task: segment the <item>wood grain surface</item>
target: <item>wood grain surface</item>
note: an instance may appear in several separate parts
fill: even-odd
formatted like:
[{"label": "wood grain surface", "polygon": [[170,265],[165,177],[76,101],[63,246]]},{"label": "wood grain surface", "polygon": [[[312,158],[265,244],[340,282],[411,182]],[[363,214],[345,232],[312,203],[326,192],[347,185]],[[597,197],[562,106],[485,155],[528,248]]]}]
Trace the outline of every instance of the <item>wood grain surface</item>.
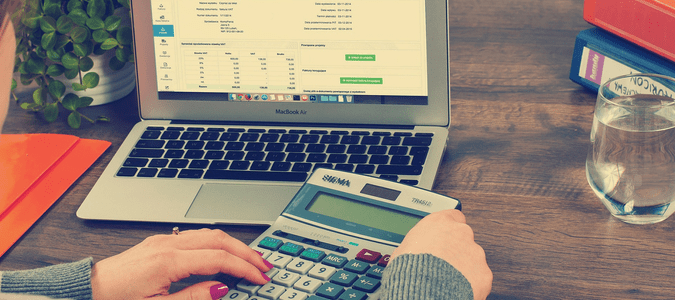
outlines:
[{"label": "wood grain surface", "polygon": [[[575,35],[590,26],[582,18],[583,0],[450,0],[451,73],[452,123],[449,144],[433,190],[461,199],[469,225],[474,229],[477,242],[485,248],[489,264],[494,273],[493,291],[489,299],[675,299],[675,218],[653,225],[628,225],[612,217],[592,192],[586,180],[584,166],[596,95],[568,80]],[[32,133],[55,132],[111,141],[113,145],[99,160],[13,248],[0,259],[0,270],[25,269],[78,260],[88,256],[100,259],[121,252],[151,235],[170,233],[173,224],[81,221],[75,216],[75,212],[132,126],[138,119],[136,98],[133,94],[117,102],[85,110],[89,116],[107,115],[112,121],[72,131],[63,121],[49,125],[13,104],[3,133]],[[266,228],[252,226],[218,226],[233,236],[249,243]],[[182,229],[202,227],[182,225]]]}]

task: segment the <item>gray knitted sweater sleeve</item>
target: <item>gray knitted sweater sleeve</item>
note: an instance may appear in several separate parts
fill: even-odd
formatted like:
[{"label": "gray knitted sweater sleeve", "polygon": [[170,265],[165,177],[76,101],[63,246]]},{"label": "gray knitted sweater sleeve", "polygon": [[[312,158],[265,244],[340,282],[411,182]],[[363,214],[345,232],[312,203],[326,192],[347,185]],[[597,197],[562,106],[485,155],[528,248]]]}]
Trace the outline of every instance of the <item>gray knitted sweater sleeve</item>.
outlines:
[{"label": "gray knitted sweater sleeve", "polygon": [[375,299],[389,300],[404,299],[408,300],[425,299],[451,299],[456,300],[474,299],[473,292],[470,284],[462,274],[446,261],[430,254],[419,254],[415,255],[405,254],[397,257],[389,263],[383,274],[382,285]]},{"label": "gray knitted sweater sleeve", "polygon": [[64,298],[82,300],[88,300],[92,299],[91,283],[91,268],[93,264],[93,258],[86,259],[72,263],[55,265],[39,269],[20,271],[5,271],[1,273],[0,293],[30,294],[46,296],[52,298]]}]

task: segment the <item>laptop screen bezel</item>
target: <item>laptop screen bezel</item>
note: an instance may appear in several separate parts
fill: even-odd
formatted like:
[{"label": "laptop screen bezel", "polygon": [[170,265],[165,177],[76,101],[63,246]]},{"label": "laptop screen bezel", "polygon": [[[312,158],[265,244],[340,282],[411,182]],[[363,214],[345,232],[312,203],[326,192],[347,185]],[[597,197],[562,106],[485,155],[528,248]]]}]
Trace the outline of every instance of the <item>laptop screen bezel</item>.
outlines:
[{"label": "laptop screen bezel", "polygon": [[[408,126],[423,125],[448,127],[450,123],[450,87],[449,42],[447,12],[448,8],[447,0],[426,0],[426,20],[428,68],[428,105],[409,105],[306,103],[281,102],[271,103],[228,101],[172,100],[159,100],[155,61],[151,0],[132,1],[132,12],[138,101],[140,118],[146,120],[177,120],[192,121],[255,122],[317,124],[388,125]],[[304,110],[305,114],[279,114],[276,110]]]}]

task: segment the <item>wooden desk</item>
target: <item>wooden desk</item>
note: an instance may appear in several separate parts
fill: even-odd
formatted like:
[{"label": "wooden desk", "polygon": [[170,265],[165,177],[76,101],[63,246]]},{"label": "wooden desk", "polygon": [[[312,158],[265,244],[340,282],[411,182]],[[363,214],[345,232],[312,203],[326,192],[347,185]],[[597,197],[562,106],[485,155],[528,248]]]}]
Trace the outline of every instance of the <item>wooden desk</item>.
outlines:
[{"label": "wooden desk", "polygon": [[[486,249],[488,262],[494,274],[492,299],[640,299],[675,298],[675,258],[675,219],[671,218],[659,224],[638,226],[625,224],[611,217],[590,189],[585,178],[584,164],[596,95],[571,82],[568,77],[574,40],[577,32],[590,27],[582,18],[582,0],[505,0],[497,1],[451,0],[450,19],[451,29],[452,121],[451,138],[434,190],[461,199],[468,222],[475,230],[477,242]],[[12,105],[5,133],[57,132],[112,141],[113,146],[60,200],[9,253],[0,259],[0,270],[24,269],[77,260],[89,256],[99,259],[121,252],[151,235],[169,233],[174,224],[155,224],[112,222],[86,222],[76,218],[75,212],[132,125],[137,119],[135,99],[133,95],[115,103],[87,110],[90,115],[106,114],[114,121],[73,131],[61,122],[48,126]],[[223,230],[248,243],[263,231],[261,227],[221,226]]]}]

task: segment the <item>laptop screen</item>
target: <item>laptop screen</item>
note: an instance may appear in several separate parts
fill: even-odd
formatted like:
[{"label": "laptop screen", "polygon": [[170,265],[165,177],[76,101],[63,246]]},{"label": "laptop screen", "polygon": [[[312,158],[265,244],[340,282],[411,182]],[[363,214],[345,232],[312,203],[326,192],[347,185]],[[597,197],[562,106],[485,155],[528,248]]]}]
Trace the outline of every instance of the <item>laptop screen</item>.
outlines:
[{"label": "laptop screen", "polygon": [[428,81],[425,0],[271,0],[213,1],[151,0],[152,22],[158,100],[179,100],[256,102],[261,103],[315,103],[428,105]]}]

